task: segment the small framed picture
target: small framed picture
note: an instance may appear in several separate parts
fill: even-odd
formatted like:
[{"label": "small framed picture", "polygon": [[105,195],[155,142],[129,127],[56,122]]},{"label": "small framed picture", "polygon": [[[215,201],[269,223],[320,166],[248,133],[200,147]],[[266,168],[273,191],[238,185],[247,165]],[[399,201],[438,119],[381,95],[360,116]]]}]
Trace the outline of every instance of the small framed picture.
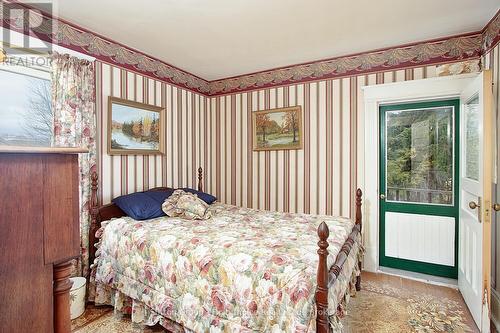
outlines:
[{"label": "small framed picture", "polygon": [[253,112],[253,151],[274,150],[284,150],[303,149],[302,128],[302,118],[301,105],[292,107],[280,108]]},{"label": "small framed picture", "polygon": [[165,109],[161,107],[145,104],[113,97],[109,97],[108,102],[108,154],[113,155],[122,155],[163,154],[165,144],[164,125]]}]

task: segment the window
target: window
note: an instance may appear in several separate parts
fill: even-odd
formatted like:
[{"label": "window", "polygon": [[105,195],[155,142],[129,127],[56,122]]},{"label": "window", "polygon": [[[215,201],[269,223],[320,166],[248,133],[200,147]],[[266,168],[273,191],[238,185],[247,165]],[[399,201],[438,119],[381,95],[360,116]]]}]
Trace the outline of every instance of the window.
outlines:
[{"label": "window", "polygon": [[52,139],[52,109],[51,104],[52,94],[51,89],[50,74],[47,69],[38,69],[17,65],[11,60],[9,63],[4,63],[0,67],[0,145],[25,146],[50,146]]},{"label": "window", "polygon": [[424,107],[417,109],[397,109],[386,112],[386,178],[387,201],[449,205],[453,205],[454,173],[454,106],[443,106],[441,107]]},{"label": "window", "polygon": [[477,95],[465,104],[465,129],[466,127],[465,136],[465,173],[467,178],[477,181],[479,180],[479,147],[480,143],[479,136],[480,131],[479,126],[479,97]]}]

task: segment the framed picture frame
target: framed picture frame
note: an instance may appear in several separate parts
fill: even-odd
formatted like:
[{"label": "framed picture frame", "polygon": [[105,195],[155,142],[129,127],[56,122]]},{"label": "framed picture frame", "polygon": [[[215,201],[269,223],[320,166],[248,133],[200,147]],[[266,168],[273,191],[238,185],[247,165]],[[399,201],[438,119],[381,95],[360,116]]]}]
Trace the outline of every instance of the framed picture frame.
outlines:
[{"label": "framed picture frame", "polygon": [[108,155],[137,155],[164,154],[165,140],[165,130],[164,125],[165,109],[161,107],[151,105],[123,99],[109,96],[108,101],[108,117],[107,121],[108,143]]},{"label": "framed picture frame", "polygon": [[301,106],[292,106],[294,107],[279,108],[253,112],[253,151],[284,150],[294,150],[303,148],[302,119],[302,111]]}]

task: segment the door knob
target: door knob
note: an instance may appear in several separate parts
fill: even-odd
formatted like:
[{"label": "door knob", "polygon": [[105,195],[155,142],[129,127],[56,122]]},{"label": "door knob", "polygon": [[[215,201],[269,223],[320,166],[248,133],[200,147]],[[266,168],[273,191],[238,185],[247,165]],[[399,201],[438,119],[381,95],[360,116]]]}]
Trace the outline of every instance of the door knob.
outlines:
[{"label": "door knob", "polygon": [[470,201],[468,205],[469,205],[470,209],[475,209],[481,206],[480,205],[480,204],[475,203],[477,202],[471,201]]},{"label": "door knob", "polygon": [[380,194],[380,199],[383,200],[386,198],[385,194]]},{"label": "door knob", "polygon": [[[468,205],[469,205],[469,208],[473,210],[477,208],[477,214],[478,222],[481,223],[482,221],[482,209],[481,205],[482,201],[481,197],[478,198],[478,203],[477,203],[474,201],[470,201]],[[489,205],[491,204],[487,203],[487,207],[486,212],[488,215]]]},{"label": "door knob", "polygon": [[500,211],[500,204],[498,203],[494,203],[492,207],[494,211]]}]

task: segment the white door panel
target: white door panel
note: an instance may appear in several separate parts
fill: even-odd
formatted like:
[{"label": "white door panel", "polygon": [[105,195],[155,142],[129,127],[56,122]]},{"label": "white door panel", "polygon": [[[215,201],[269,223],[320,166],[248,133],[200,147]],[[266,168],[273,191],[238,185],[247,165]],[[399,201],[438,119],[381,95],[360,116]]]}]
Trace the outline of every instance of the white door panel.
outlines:
[{"label": "white door panel", "polygon": [[476,323],[482,332],[489,332],[488,308],[489,304],[489,295],[490,255],[486,251],[490,245],[490,235],[489,231],[491,198],[490,186],[491,182],[491,119],[488,119],[491,115],[491,72],[483,72],[467,87],[461,95],[461,126],[460,145],[461,149],[460,180],[459,257],[458,281],[460,290],[469,308]]},{"label": "white door panel", "polygon": [[450,266],[455,265],[455,218],[453,217],[391,212],[386,212],[385,219],[386,227],[385,250],[387,256],[397,258]]}]

